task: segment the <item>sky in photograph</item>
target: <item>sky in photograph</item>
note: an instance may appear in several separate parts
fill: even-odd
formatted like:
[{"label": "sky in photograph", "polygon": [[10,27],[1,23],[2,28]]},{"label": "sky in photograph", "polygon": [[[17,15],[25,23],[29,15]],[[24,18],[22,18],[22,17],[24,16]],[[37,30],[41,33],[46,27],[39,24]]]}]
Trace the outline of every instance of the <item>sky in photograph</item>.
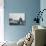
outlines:
[{"label": "sky in photograph", "polygon": [[9,18],[12,18],[14,20],[19,20],[20,16],[22,19],[23,20],[25,20],[25,13],[10,13],[9,16]]}]

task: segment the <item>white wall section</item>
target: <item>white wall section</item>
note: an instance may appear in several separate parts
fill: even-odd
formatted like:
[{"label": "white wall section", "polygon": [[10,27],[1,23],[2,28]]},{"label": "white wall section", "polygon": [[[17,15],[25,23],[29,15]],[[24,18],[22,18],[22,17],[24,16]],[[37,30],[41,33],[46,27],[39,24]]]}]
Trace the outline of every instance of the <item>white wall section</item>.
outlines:
[{"label": "white wall section", "polygon": [[4,1],[2,0],[0,0],[0,42],[3,42],[4,40]]}]

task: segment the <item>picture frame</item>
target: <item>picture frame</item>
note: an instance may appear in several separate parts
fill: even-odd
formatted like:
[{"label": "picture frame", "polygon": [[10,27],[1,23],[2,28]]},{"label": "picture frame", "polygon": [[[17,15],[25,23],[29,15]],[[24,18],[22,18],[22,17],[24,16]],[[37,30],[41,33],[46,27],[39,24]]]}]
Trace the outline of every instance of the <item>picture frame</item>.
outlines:
[{"label": "picture frame", "polygon": [[9,13],[9,25],[25,25],[25,21],[26,21],[25,17],[25,13]]}]

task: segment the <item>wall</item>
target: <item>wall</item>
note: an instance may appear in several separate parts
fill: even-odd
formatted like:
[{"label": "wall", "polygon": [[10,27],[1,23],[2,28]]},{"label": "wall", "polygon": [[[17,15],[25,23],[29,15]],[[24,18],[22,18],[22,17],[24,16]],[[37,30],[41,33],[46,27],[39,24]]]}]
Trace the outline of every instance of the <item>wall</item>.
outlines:
[{"label": "wall", "polygon": [[[46,0],[40,0],[40,10],[46,9]],[[42,16],[44,20],[43,20],[43,22],[42,21],[40,21],[40,25],[45,26],[46,27],[46,11],[45,10]],[[46,44],[46,40],[45,40],[45,44]],[[45,35],[46,36],[46,35]],[[45,39],[46,39],[46,38]]]},{"label": "wall", "polygon": [[[46,4],[46,0],[40,0],[40,7],[41,11],[44,9],[46,9]],[[42,18],[43,16],[43,23],[41,20],[40,25],[46,26],[46,19],[45,21],[46,17],[46,10],[43,12]]]},{"label": "wall", "polygon": [[[34,17],[38,16],[36,14],[34,14],[40,10],[40,0],[4,0],[4,30],[5,40],[10,41],[17,41],[21,38],[25,36],[30,30],[31,32],[32,26],[32,25],[36,23],[33,22]],[[22,26],[10,26],[9,23],[9,13],[10,13],[13,12],[15,13],[18,12],[22,13],[20,12],[24,12],[26,16],[26,25]]]},{"label": "wall", "polygon": [[3,0],[0,0],[0,42],[4,41],[4,7],[3,9],[4,5]]}]

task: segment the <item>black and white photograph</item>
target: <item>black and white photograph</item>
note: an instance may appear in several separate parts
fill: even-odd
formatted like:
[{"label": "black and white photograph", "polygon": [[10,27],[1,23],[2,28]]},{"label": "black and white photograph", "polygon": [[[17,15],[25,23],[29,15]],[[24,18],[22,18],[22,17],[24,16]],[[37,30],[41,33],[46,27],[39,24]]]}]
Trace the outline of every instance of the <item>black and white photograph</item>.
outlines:
[{"label": "black and white photograph", "polygon": [[25,25],[25,13],[10,13],[9,16],[9,25]]}]

